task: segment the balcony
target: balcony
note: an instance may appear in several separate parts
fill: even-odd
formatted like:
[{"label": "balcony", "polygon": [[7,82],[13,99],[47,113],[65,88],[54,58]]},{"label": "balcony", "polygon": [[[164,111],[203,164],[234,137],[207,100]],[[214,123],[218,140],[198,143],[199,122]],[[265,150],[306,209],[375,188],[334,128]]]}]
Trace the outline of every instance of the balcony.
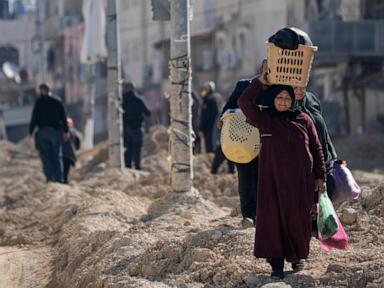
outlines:
[{"label": "balcony", "polygon": [[328,20],[326,21],[314,21],[309,23],[309,32],[314,43],[319,49],[316,57],[318,62],[330,62],[339,60],[346,57],[384,57],[384,20],[366,20],[350,22]]}]

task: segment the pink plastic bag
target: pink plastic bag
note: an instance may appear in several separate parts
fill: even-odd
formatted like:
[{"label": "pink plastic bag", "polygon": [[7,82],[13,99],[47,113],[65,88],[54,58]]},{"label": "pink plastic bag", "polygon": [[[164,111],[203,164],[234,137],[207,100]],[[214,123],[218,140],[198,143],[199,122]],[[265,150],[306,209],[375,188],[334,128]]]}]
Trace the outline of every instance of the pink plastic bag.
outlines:
[{"label": "pink plastic bag", "polygon": [[361,192],[360,188],[356,182],[350,170],[348,169],[345,161],[338,161],[334,163],[333,177],[335,185],[334,192],[332,199],[332,203],[340,203],[344,201],[347,201],[358,198]]},{"label": "pink plastic bag", "polygon": [[348,236],[343,227],[340,221],[337,216],[336,222],[337,220],[338,226],[338,232],[335,234],[330,238],[326,240],[322,238],[322,237],[319,231],[318,234],[318,240],[319,238],[321,248],[327,252],[332,250],[333,249],[347,249],[349,245],[349,243]]}]

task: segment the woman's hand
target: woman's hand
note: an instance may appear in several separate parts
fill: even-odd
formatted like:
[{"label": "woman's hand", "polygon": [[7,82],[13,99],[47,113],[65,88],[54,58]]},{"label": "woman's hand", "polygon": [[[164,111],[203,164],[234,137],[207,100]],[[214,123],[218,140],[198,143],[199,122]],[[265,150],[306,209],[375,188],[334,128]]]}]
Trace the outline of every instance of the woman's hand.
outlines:
[{"label": "woman's hand", "polygon": [[268,60],[264,59],[260,67],[259,71],[260,75],[259,75],[258,79],[262,84],[266,86],[270,85],[270,83],[268,81],[267,74],[268,70],[267,65],[267,61]]},{"label": "woman's hand", "polygon": [[320,179],[316,179],[315,182],[315,191],[320,193],[324,193],[326,190],[326,182],[324,180]]}]

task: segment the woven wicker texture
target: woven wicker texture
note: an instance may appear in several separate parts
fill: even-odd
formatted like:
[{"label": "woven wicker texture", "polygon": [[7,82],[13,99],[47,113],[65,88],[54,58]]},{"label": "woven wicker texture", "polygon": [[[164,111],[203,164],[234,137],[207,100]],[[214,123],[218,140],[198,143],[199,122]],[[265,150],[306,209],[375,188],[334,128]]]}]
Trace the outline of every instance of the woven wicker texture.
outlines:
[{"label": "woven wicker texture", "polygon": [[227,159],[237,163],[248,163],[254,159],[259,154],[260,148],[260,139],[259,132],[257,128],[251,125],[246,122],[246,118],[243,114],[235,113],[230,113],[225,115],[220,119],[223,123],[221,134],[221,147],[223,152]]},{"label": "woven wicker texture", "polygon": [[299,45],[299,48],[295,50],[283,49],[276,46],[272,43],[267,43],[268,81],[272,84],[278,84],[289,85],[295,87],[306,87],[308,83],[314,55],[318,47],[312,46]]}]

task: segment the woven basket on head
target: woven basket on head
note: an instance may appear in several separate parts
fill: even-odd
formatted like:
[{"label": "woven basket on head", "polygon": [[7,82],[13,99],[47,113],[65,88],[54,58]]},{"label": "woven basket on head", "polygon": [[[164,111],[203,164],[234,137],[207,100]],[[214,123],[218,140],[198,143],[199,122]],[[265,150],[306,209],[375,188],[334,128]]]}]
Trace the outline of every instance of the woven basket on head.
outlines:
[{"label": "woven basket on head", "polygon": [[270,84],[278,84],[289,85],[295,87],[306,87],[308,83],[314,55],[318,47],[312,46],[299,45],[298,49],[294,50],[284,49],[278,47],[272,43],[267,43],[268,80]]},{"label": "woven basket on head", "polygon": [[221,132],[221,147],[223,152],[227,159],[232,161],[236,163],[248,163],[254,159],[259,154],[260,148],[260,138],[258,129],[246,122],[246,117],[241,113],[229,113],[222,116],[221,120],[223,124]]}]

